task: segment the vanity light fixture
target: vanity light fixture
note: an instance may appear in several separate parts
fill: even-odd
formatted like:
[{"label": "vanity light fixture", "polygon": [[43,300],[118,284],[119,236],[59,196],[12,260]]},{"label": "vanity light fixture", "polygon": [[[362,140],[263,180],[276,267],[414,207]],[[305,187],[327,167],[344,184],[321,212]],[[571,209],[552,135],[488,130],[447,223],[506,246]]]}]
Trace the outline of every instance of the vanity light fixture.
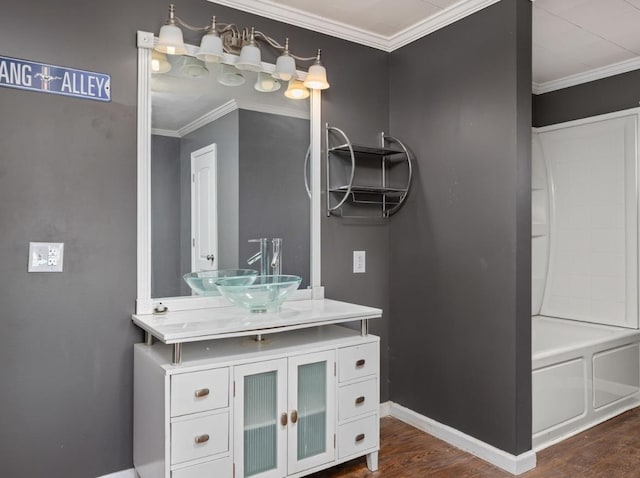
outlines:
[{"label": "vanity light fixture", "polygon": [[268,74],[263,72],[258,72],[257,78],[254,89],[260,92],[264,92],[268,93],[276,91],[280,89],[281,85],[279,81]]},{"label": "vanity light fixture", "polygon": [[304,99],[308,98],[310,94],[308,89],[303,85],[302,81],[295,79],[290,79],[288,87],[284,94],[287,98],[294,99]]},{"label": "vanity light fixture", "polygon": [[168,60],[166,54],[155,50],[152,53],[151,65],[151,69],[153,73],[162,74],[166,73],[170,71],[172,67],[171,63]]},{"label": "vanity light fixture", "polygon": [[213,63],[221,63],[224,59],[224,54],[222,41],[216,29],[216,17],[214,15],[208,31],[202,38],[199,50],[195,57],[202,61]]},{"label": "vanity light fixture", "polygon": [[321,90],[328,89],[330,85],[327,80],[325,67],[321,63],[321,51],[319,48],[318,51],[315,63],[309,68],[307,76],[303,85],[311,89],[317,89]]},{"label": "vanity light fixture", "polygon": [[217,81],[221,84],[225,86],[237,86],[241,85],[245,83],[245,79],[241,72],[231,65],[223,64],[222,63],[220,73],[218,74]]},{"label": "vanity light fixture", "polygon": [[261,53],[255,42],[255,31],[252,27],[249,42],[242,47],[239,58],[235,64],[237,69],[258,72],[262,70],[261,57]]},{"label": "vanity light fixture", "polygon": [[188,77],[193,79],[198,78],[205,76],[209,73],[204,64],[204,63],[196,58],[188,56],[185,56],[180,71],[184,76]]},{"label": "vanity light fixture", "polygon": [[289,38],[285,38],[285,44],[283,53],[279,56],[276,62],[276,67],[275,71],[272,76],[277,79],[285,81],[289,81],[291,78],[296,76],[296,68],[295,59],[290,55],[289,50]]},{"label": "vanity light fixture", "polygon": [[175,15],[175,6],[171,3],[169,10],[169,18],[166,24],[162,26],[160,30],[158,43],[155,49],[159,52],[174,55],[184,55],[186,52],[182,32],[176,23],[179,21]]},{"label": "vanity light fixture", "polygon": [[[159,52],[174,55],[182,55],[187,54],[180,26],[195,32],[204,33],[196,58],[204,62],[234,64],[239,70],[262,72],[261,55],[261,47],[267,47],[281,53],[277,59],[275,72],[271,75],[277,80],[289,81],[289,87],[285,93],[289,98],[308,98],[309,92],[304,95],[302,82],[296,80],[296,61],[307,62],[316,61],[310,66],[305,86],[312,89],[325,89],[329,87],[324,66],[320,63],[320,49],[315,57],[302,57],[292,54],[289,49],[289,39],[287,38],[284,46],[271,37],[260,31],[254,29],[240,28],[234,24],[217,23],[215,15],[207,27],[195,27],[188,24],[176,15],[175,7],[172,3],[169,7],[169,17],[165,25],[161,26],[158,42],[155,49]],[[242,74],[236,70],[234,81],[244,81]],[[237,55],[236,60],[225,58],[225,54]],[[222,84],[227,84],[220,79],[226,74],[221,72],[218,78]]]}]

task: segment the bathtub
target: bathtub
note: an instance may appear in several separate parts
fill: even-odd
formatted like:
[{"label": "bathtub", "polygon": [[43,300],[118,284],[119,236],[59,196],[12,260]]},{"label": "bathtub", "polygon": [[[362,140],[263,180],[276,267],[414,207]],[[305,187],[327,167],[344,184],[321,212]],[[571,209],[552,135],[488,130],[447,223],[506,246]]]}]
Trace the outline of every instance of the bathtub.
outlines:
[{"label": "bathtub", "polygon": [[533,316],[532,321],[532,448],[537,451],[606,420],[640,404],[640,331],[636,330],[540,316]]}]

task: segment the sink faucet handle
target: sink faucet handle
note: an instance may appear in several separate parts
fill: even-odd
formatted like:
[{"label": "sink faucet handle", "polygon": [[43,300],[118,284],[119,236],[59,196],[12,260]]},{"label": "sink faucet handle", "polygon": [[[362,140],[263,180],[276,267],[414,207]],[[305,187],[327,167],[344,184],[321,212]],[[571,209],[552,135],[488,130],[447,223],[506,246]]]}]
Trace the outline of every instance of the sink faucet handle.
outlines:
[{"label": "sink faucet handle", "polygon": [[282,270],[282,238],[272,238],[272,260],[270,265],[273,271],[273,275],[280,275]]},{"label": "sink faucet handle", "polygon": [[258,252],[248,259],[247,263],[250,265],[260,260],[261,262],[261,275],[267,275],[268,273],[269,258],[268,249],[268,238],[257,238],[253,239],[249,239],[248,242],[251,243],[260,243],[260,249]]}]

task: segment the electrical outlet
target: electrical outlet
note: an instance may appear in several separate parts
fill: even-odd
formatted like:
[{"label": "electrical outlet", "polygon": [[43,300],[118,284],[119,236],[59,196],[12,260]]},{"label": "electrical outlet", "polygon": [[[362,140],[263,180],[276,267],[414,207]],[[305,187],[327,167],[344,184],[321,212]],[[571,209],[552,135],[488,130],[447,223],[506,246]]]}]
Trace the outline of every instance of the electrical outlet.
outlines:
[{"label": "electrical outlet", "polygon": [[64,243],[52,243],[30,242],[29,247],[28,272],[63,272],[63,257]]},{"label": "electrical outlet", "polygon": [[353,251],[353,273],[366,273],[366,251]]}]

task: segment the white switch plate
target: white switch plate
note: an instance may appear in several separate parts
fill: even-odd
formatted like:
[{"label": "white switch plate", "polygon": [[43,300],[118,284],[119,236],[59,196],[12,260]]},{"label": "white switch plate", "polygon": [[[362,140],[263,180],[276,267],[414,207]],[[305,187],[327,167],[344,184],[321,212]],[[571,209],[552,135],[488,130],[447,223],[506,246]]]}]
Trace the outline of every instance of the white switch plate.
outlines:
[{"label": "white switch plate", "polygon": [[29,247],[28,272],[63,272],[63,259],[64,243],[52,243],[30,242]]},{"label": "white switch plate", "polygon": [[366,251],[353,251],[353,273],[366,273]]}]

